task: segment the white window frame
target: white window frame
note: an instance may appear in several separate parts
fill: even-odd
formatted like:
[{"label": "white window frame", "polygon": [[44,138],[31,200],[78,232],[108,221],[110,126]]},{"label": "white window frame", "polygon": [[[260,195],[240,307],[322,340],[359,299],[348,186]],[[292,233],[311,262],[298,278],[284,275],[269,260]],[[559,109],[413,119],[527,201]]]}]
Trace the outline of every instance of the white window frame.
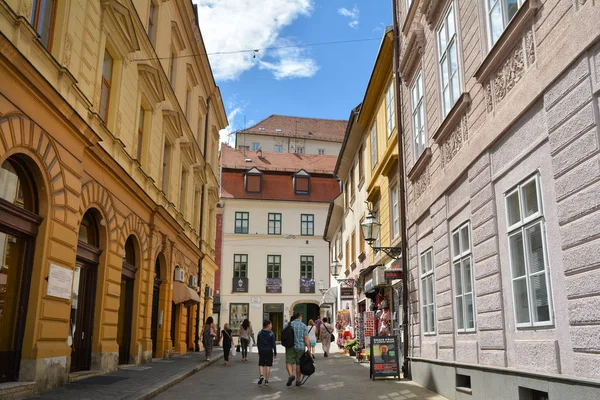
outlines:
[{"label": "white window frame", "polygon": [[[485,8],[486,16],[485,21],[486,19],[487,34],[489,50],[493,48],[499,38],[506,29],[509,24],[514,16],[509,20],[508,17],[507,0],[483,0]],[[494,39],[493,35],[492,24],[492,11],[496,10],[496,6],[500,10],[502,22],[502,30],[497,38]],[[527,0],[516,0],[518,6],[516,14],[521,7]],[[490,2],[494,4],[490,8]]]},{"label": "white window frame", "polygon": [[[507,229],[507,239],[508,255],[511,277],[511,288],[513,292],[512,299],[515,324],[517,328],[550,327],[554,326],[554,318],[553,301],[548,253],[548,248],[543,210],[543,205],[540,175],[539,171],[505,193],[504,200],[506,213],[505,218]],[[533,309],[537,301],[533,296],[533,292],[531,277],[545,274],[545,279],[548,308],[548,321],[534,321],[535,313]],[[530,266],[530,244],[525,232],[538,224],[540,230],[544,270],[531,273]],[[517,313],[517,304],[515,286],[515,281],[525,279],[527,292],[529,322],[518,322]],[[511,247],[511,237],[521,234],[524,257],[524,264],[525,276],[514,277],[513,258],[513,251]],[[537,213],[524,217],[524,195],[523,188],[533,182],[536,186]],[[508,199],[515,194],[518,196],[519,212],[519,221],[511,225],[509,221],[509,210]]]},{"label": "white window frame", "polygon": [[378,160],[377,159],[377,151],[378,153],[377,144],[377,125],[375,121],[372,126],[370,134],[371,157],[371,166],[373,170],[377,164]]},{"label": "white window frame", "polygon": [[[461,94],[461,76],[458,46],[458,25],[456,15],[456,7],[455,2],[451,2],[442,19],[442,22],[436,31],[438,54],[438,64],[440,79],[440,95],[442,115],[445,118],[456,103]],[[452,74],[451,67],[451,49],[454,48],[454,56],[456,60],[456,70]],[[451,17],[454,28],[453,35],[449,37],[448,26]],[[448,69],[448,77],[446,83],[444,75],[444,64]],[[458,86],[456,95],[453,81],[455,74],[457,79],[456,84]],[[449,101],[447,106],[445,102],[445,92],[448,91]],[[446,40],[445,46],[442,48],[442,44],[441,35],[443,34]]]},{"label": "white window frame", "polygon": [[[474,332],[476,329],[476,312],[474,287],[472,247],[471,238],[471,227],[469,222],[466,222],[452,232],[452,265],[454,280],[453,279],[454,289],[454,304],[456,319],[456,328],[457,332]],[[471,295],[471,302],[473,310],[473,327],[467,327],[467,307],[465,298]],[[464,264],[466,260],[470,266],[470,291],[465,293],[466,281]],[[462,314],[463,326],[458,326],[459,314]],[[466,244],[462,234],[465,230],[467,232],[466,239]],[[458,307],[458,299],[461,299],[462,308]],[[458,284],[460,281],[460,295],[458,292]]]},{"label": "white window frame", "polygon": [[252,151],[257,152],[260,148],[260,143],[258,143],[254,142],[253,144],[252,142]]},{"label": "white window frame", "polygon": [[395,127],[395,112],[394,105],[395,101],[394,90],[394,79],[392,79],[388,88],[386,92],[386,109],[387,129],[387,133],[388,139],[392,133],[392,132]]},{"label": "white window frame", "polygon": [[[436,335],[436,303],[435,280],[435,275],[433,263],[433,248],[430,248],[421,253],[420,258],[421,282],[421,330],[424,335]],[[431,284],[431,295],[432,303],[427,303],[426,301],[427,297],[426,286],[429,281]],[[426,323],[430,311],[433,315],[433,325],[430,329],[426,329]],[[423,261],[427,259],[429,256],[429,265]]]},{"label": "white window frame", "polygon": [[[417,161],[427,146],[426,139],[425,116],[424,106],[423,79],[423,75],[422,70],[420,70],[411,88],[412,123],[413,127],[413,138],[414,160]],[[419,146],[419,142],[421,142],[422,146]]]},{"label": "white window frame", "polygon": [[391,220],[391,233],[392,239],[396,239],[399,235],[399,188],[396,181],[390,189]]},{"label": "white window frame", "polygon": [[274,152],[278,153],[282,152],[282,145],[274,145]]},{"label": "white window frame", "polygon": [[325,155],[325,149],[318,149],[318,154],[321,155]]}]

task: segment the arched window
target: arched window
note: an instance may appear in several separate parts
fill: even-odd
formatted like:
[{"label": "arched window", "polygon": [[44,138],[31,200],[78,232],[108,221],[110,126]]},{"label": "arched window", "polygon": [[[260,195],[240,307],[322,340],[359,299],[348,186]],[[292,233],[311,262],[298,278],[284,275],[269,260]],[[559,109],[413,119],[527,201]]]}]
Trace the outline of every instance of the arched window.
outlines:
[{"label": "arched window", "polygon": [[33,187],[33,180],[28,171],[21,161],[17,158],[10,158],[2,163],[0,170],[0,198],[5,200],[23,209],[34,213],[38,213],[37,206],[37,201]]},{"label": "arched window", "polygon": [[136,266],[135,261],[135,254],[134,247],[133,238],[131,235],[127,240],[125,245],[123,258],[126,263],[132,266]]},{"label": "arched window", "polygon": [[99,248],[98,237],[98,230],[95,219],[91,212],[86,212],[81,222],[79,231],[79,235],[78,239],[82,242]]}]

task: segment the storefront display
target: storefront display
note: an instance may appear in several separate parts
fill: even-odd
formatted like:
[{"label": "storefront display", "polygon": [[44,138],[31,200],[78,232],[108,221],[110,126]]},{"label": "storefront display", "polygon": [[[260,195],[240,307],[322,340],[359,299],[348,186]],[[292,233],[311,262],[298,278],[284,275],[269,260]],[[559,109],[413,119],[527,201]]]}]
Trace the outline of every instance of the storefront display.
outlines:
[{"label": "storefront display", "polygon": [[239,336],[239,329],[243,321],[248,318],[248,313],[249,303],[230,303],[230,315],[229,322],[234,336]]}]

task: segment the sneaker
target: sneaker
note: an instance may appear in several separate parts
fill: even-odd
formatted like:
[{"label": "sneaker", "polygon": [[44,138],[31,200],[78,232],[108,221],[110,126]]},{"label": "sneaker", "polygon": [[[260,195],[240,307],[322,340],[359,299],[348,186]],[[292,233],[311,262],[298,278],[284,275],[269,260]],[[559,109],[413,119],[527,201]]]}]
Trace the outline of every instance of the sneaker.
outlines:
[{"label": "sneaker", "polygon": [[262,374],[259,378],[258,383],[258,385],[261,385],[263,383],[264,377]]},{"label": "sneaker", "polygon": [[328,357],[328,353],[326,351],[324,354],[324,357]]},{"label": "sneaker", "polygon": [[297,387],[302,386],[302,383],[298,381],[297,380],[296,385]]},{"label": "sneaker", "polygon": [[209,362],[210,360],[210,358],[206,358],[206,361]]},{"label": "sneaker", "polygon": [[264,384],[265,386],[269,386],[269,381],[267,380],[265,380]]},{"label": "sneaker", "polygon": [[291,386],[295,379],[295,376],[290,376],[287,381],[286,386]]}]

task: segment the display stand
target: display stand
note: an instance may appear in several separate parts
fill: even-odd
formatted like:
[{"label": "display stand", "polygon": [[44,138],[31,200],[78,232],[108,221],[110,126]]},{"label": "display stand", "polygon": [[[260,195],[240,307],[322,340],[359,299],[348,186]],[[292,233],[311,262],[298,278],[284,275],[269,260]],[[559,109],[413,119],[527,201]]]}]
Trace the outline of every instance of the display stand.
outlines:
[{"label": "display stand", "polygon": [[370,377],[373,381],[378,377],[396,377],[399,381],[401,378],[400,373],[398,353],[399,351],[397,336],[370,336],[370,343],[371,352],[370,361]]}]

